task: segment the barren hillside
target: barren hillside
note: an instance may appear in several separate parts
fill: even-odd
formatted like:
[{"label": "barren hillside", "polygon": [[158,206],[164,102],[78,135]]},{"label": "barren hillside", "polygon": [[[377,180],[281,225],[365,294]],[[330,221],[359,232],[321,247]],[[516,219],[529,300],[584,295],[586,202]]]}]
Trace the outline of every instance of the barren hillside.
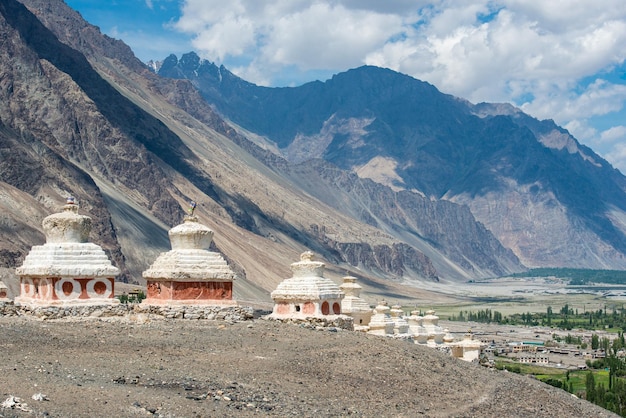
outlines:
[{"label": "barren hillside", "polygon": [[[567,393],[527,377],[491,370],[455,359],[435,350],[406,342],[346,331],[320,330],[262,320],[234,323],[180,320],[150,320],[143,317],[132,320],[109,322],[94,320],[66,322],[46,322],[24,319],[0,319],[0,348],[4,355],[0,368],[0,395],[3,401],[11,396],[20,398],[31,412],[0,408],[1,416],[105,417],[120,416],[193,417],[269,416],[446,417],[607,417],[615,415]],[[34,394],[43,394],[47,400],[32,400]]]}]

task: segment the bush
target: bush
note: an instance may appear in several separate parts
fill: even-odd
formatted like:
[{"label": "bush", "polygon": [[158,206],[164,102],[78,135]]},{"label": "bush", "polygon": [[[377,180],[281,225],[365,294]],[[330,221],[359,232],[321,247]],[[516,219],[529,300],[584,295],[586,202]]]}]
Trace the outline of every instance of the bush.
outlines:
[{"label": "bush", "polygon": [[552,378],[548,378],[541,381],[555,387],[562,389],[563,389],[563,382],[560,380]]}]

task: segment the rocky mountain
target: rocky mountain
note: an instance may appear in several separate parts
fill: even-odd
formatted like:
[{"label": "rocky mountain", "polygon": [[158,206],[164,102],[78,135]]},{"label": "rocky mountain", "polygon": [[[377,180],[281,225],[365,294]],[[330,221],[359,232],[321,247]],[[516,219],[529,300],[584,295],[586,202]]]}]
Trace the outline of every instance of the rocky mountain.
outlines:
[{"label": "rocky mountain", "polygon": [[361,278],[366,294],[409,299],[424,297],[424,291],[408,285],[430,281],[448,282],[520,271],[525,267],[463,206],[375,182],[321,158],[291,161],[267,148],[265,142],[232,121],[223,119],[189,80],[160,77],[134,57],[127,45],[103,35],[60,0],[8,0],[0,2],[0,247],[0,278],[15,285],[14,268],[20,264],[32,245],[42,244],[41,219],[58,210],[69,195],[76,196],[83,212],[95,220],[91,239],[103,247],[123,273],[121,280],[141,283],[141,274],[161,252],[170,249],[166,230],[181,221],[190,200],[197,201],[200,220],[216,231],[214,247],[224,254],[238,274],[234,296],[241,300],[269,300],[269,291],[290,274],[289,267],[306,248],[315,251],[327,264],[327,275],[337,280],[348,272]]},{"label": "rocky mountain", "polygon": [[[270,151],[293,164],[308,164],[326,186],[351,173],[388,187],[385,193],[396,192],[391,199],[381,200],[388,206],[374,214],[371,205],[379,205],[381,201],[353,196],[347,209],[346,200],[315,191],[320,184],[302,187],[338,210],[347,211],[362,221],[387,230],[402,231],[425,238],[447,249],[446,254],[457,263],[476,248],[473,242],[459,248],[459,224],[435,212],[411,211],[433,202],[433,207],[444,207],[443,201],[453,202],[469,208],[473,216],[526,266],[559,266],[616,269],[626,269],[626,178],[607,162],[550,120],[539,121],[507,104],[476,104],[439,92],[434,86],[390,70],[366,66],[338,74],[325,82],[315,81],[296,88],[269,88],[254,85],[239,78],[226,69],[189,53],[179,59],[172,54],[161,63],[158,72],[160,76],[191,81],[220,114],[242,128],[260,148]],[[440,233],[428,234],[423,216],[427,213],[438,218],[430,218]],[[494,254],[495,247],[481,239],[478,251]],[[318,159],[343,170],[341,176],[325,175],[330,170]],[[413,199],[408,212],[396,203]],[[444,235],[457,244],[443,243],[439,238]],[[358,193],[373,189],[366,181]],[[475,271],[483,269],[468,259]]]}]

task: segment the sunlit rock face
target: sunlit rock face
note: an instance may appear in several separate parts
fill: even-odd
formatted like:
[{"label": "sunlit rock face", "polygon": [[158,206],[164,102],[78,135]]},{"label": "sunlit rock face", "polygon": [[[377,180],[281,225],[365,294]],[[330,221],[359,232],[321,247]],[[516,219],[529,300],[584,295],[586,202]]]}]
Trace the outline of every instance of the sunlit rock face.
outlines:
[{"label": "sunlit rock face", "polygon": [[14,301],[23,304],[50,305],[80,304],[91,303],[102,304],[119,303],[114,297],[115,278],[119,273],[119,269],[113,266],[101,247],[88,241],[92,223],[91,218],[78,214],[79,207],[71,196],[61,212],[47,216],[42,223],[46,239],[45,245],[34,246],[26,257],[22,266],[17,268],[16,272],[20,280],[20,294]]},{"label": "sunlit rock face", "polygon": [[186,216],[183,223],[171,229],[169,233],[172,249],[159,255],[149,269],[142,273],[147,282],[147,294],[143,303],[163,305],[171,304],[178,305],[184,304],[229,305],[236,305],[236,301],[232,300],[233,281],[236,276],[220,253],[208,251],[214,234],[212,230],[198,222],[198,218],[194,216]]},{"label": "sunlit rock face", "polygon": [[337,285],[329,279],[322,276],[325,266],[322,262],[313,260],[313,252],[307,251],[301,255],[301,260],[291,264],[292,277],[281,282],[271,294],[271,296],[275,303],[271,317],[278,319],[295,318],[293,319],[324,318],[342,314],[342,300],[345,295]]}]

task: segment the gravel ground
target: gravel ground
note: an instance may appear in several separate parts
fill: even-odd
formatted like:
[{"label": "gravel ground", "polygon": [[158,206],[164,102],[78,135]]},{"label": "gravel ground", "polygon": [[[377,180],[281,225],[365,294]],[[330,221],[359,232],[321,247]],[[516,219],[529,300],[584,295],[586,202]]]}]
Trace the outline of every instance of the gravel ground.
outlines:
[{"label": "gravel ground", "polygon": [[377,417],[592,417],[615,416],[609,412],[531,378],[485,368],[454,359],[436,350],[402,341],[334,329],[321,330],[260,319],[235,323],[215,321],[157,320],[137,322],[127,319],[98,319],[42,321],[23,318],[0,318],[0,385],[1,399],[0,416],[103,417],[157,416],[164,417],[296,416],[304,417],[337,416]]}]

